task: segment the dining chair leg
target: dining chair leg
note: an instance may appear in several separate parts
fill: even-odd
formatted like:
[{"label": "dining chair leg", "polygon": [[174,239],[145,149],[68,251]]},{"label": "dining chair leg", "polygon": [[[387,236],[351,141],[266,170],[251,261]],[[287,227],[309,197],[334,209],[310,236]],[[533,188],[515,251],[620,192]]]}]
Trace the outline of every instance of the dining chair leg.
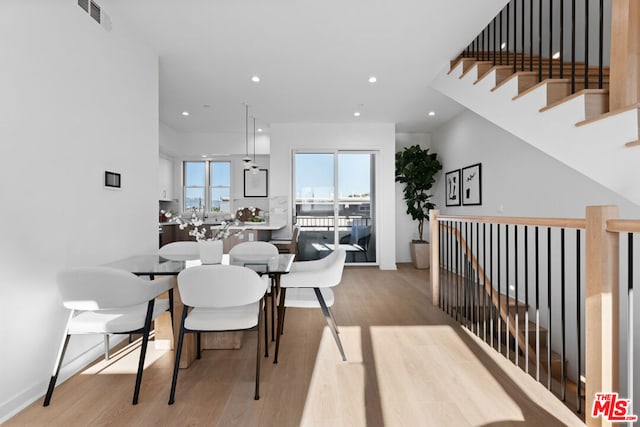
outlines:
[{"label": "dining chair leg", "polygon": [[328,324],[333,335],[339,350],[343,361],[347,360],[339,337],[337,331],[334,324],[332,324],[331,314],[330,314],[327,306],[325,301],[319,288],[313,288],[317,298],[326,320]]},{"label": "dining chair leg", "polygon": [[272,341],[275,341],[275,308],[276,288],[273,277],[272,279],[271,277],[271,284],[270,282],[271,290],[271,333]]},{"label": "dining chair leg", "polygon": [[[265,321],[264,322],[264,332],[265,352],[264,357],[268,357],[268,328],[266,318],[267,320],[267,302],[263,300],[263,310],[262,310],[264,317]],[[260,334],[260,329],[258,329],[258,337]],[[273,310],[272,312],[272,319],[273,317]],[[271,297],[273,300],[273,295]]]},{"label": "dining chair leg", "polygon": [[49,406],[55,386],[59,373],[62,361],[67,348],[70,337],[71,336],[65,332],[65,337],[61,346],[59,352],[49,384],[48,388],[43,405],[44,407]]},{"label": "dining chair leg", "polygon": [[334,317],[332,310],[328,307],[327,306],[327,310],[329,314],[330,318],[334,328],[335,329],[337,334],[341,333],[340,332]]},{"label": "dining chair leg", "polygon": [[182,350],[184,334],[184,325],[185,321],[188,311],[188,307],[184,305],[181,320],[177,346],[175,355],[174,366],[171,388],[170,393],[170,397],[168,403],[171,406],[174,402],[175,392],[176,388],[181,354]]},{"label": "dining chair leg", "polygon": [[173,332],[174,318],[174,297],[173,288],[172,288],[168,290],[169,304],[169,309],[171,321],[171,329]]},{"label": "dining chair leg", "polygon": [[286,288],[281,288],[280,295],[278,311],[278,323],[277,321],[278,328],[276,336],[276,343],[274,359],[274,364],[278,364],[278,358],[280,339],[282,332],[284,320],[284,313],[285,305],[284,307],[286,296]]},{"label": "dining chair leg", "polygon": [[108,361],[109,359],[109,334],[107,333],[105,334],[104,335],[104,357],[105,361]]},{"label": "dining chair leg", "polygon": [[54,366],[45,398],[43,404],[44,407],[49,406],[50,402],[57,380],[61,366],[61,364],[67,349],[70,337],[69,330],[70,323],[75,313],[75,310],[70,310],[65,327],[64,333],[60,344],[56,360]]},{"label": "dining chair leg", "polygon": [[149,300],[143,333],[143,337],[140,356],[138,365],[138,369],[136,377],[136,382],[134,390],[134,394],[132,404],[135,405],[138,403],[139,392],[141,384],[142,376],[144,368],[144,364],[149,338],[151,326],[153,312],[155,299]]},{"label": "dining chair leg", "polygon": [[282,312],[282,326],[280,330],[280,335],[283,335],[284,331],[284,321],[286,314],[286,306],[285,306]]},{"label": "dining chair leg", "polygon": [[[256,334],[257,334],[257,341],[256,364],[255,392],[254,400],[259,400],[260,369],[261,367],[261,349],[260,347],[261,343],[260,330],[263,323],[265,327],[265,331],[267,331],[267,324],[266,319],[264,315],[267,313],[259,309],[258,312],[258,322]],[[266,304],[263,298],[260,302]],[[267,344],[265,341],[265,345]]]}]

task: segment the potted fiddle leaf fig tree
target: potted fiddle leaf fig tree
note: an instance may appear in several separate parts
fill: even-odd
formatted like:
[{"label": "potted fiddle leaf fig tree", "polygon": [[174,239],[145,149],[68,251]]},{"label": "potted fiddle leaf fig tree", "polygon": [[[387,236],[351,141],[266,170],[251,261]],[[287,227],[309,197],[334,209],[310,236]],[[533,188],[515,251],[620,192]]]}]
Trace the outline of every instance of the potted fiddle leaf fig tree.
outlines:
[{"label": "potted fiddle leaf fig tree", "polygon": [[413,220],[418,221],[418,240],[411,241],[411,255],[413,264],[417,268],[429,268],[430,248],[429,242],[423,239],[424,223],[429,220],[429,211],[436,206],[431,200],[432,196],[429,192],[435,182],[435,175],[442,169],[442,165],[437,158],[437,154],[429,153],[429,149],[423,149],[418,145],[414,145],[396,153],[395,162],[395,181],[404,184],[404,199],[407,205],[407,214],[411,216]]}]

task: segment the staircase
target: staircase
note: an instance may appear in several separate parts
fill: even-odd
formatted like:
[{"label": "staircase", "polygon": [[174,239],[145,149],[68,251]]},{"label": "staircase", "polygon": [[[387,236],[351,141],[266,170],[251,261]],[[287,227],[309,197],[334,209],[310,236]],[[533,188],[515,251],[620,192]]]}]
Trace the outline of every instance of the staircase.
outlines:
[{"label": "staircase", "polygon": [[[454,59],[448,67],[437,76],[432,85],[437,90],[500,127],[617,193],[633,203],[640,205],[640,186],[636,185],[636,171],[640,161],[640,149],[635,147],[640,144],[640,103],[613,111],[609,111],[609,68],[604,66],[602,88],[598,88],[598,68],[576,64],[575,80],[564,78],[545,79],[551,68],[554,76],[559,75],[560,68],[569,75],[570,64],[563,64],[556,60],[550,60],[516,54],[516,64],[494,66],[493,62],[461,57]],[[490,52],[481,52],[478,56],[491,59]],[[525,71],[518,71],[522,65],[524,59]],[[571,85],[575,85],[576,93],[571,93]],[[543,79],[539,80],[540,69]]]}]

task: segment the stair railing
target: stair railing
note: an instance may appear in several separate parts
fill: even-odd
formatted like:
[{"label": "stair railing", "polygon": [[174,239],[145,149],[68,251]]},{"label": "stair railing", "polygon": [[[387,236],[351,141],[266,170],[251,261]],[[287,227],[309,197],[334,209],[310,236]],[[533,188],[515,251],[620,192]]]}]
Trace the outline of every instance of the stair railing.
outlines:
[{"label": "stair railing", "polygon": [[[586,417],[587,425],[599,425],[601,418],[590,418],[590,411],[597,392],[617,392],[632,399],[634,383],[633,353],[633,239],[640,230],[640,221],[617,221],[617,209],[609,207],[588,207],[585,219],[569,219],[451,216],[432,211],[431,218],[432,265],[441,267],[431,269],[432,302],[525,371],[541,381],[565,403],[569,394],[573,408]],[[619,277],[625,278],[627,310],[623,311],[626,321],[619,325],[617,290],[620,286]],[[618,382],[619,329],[626,344],[623,387],[622,392]],[[626,266],[621,274],[618,264],[620,235],[628,240],[624,255]]]},{"label": "stair railing", "polygon": [[[609,50],[608,40],[611,34],[611,21],[605,21],[605,16],[611,16],[611,0],[598,0],[597,4],[588,0],[578,2],[561,0],[511,0],[506,5],[463,51],[461,56],[479,61],[492,61],[494,66],[511,66],[513,73],[520,71],[533,72],[536,67],[538,82],[546,78],[565,78],[565,71],[569,71],[571,82],[571,93],[575,93],[580,88],[603,88],[605,84],[604,77],[609,61],[609,55],[605,56],[605,51]],[[590,58],[596,55],[597,47],[597,82],[590,82]],[[565,69],[565,59],[570,55],[570,71]],[[580,36],[582,32],[583,46],[576,45],[576,38]],[[593,37],[591,28],[597,28],[597,36]],[[577,81],[581,70],[583,72],[582,81]],[[569,25],[569,35],[564,29]]]}]

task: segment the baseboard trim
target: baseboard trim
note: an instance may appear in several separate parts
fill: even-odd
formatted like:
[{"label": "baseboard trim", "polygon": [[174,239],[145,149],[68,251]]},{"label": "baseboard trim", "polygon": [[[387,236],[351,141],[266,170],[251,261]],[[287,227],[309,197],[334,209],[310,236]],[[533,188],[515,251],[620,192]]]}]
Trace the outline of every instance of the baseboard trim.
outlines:
[{"label": "baseboard trim", "polygon": [[[34,402],[43,398],[49,383],[49,377],[43,381],[32,385],[8,400],[0,404],[0,424],[5,422]],[[102,343],[98,343],[68,362],[63,365],[60,371],[56,387],[61,384],[74,375],[80,372],[97,359],[104,355],[104,347]],[[127,334],[111,336],[110,347],[112,348],[128,338]]]}]

